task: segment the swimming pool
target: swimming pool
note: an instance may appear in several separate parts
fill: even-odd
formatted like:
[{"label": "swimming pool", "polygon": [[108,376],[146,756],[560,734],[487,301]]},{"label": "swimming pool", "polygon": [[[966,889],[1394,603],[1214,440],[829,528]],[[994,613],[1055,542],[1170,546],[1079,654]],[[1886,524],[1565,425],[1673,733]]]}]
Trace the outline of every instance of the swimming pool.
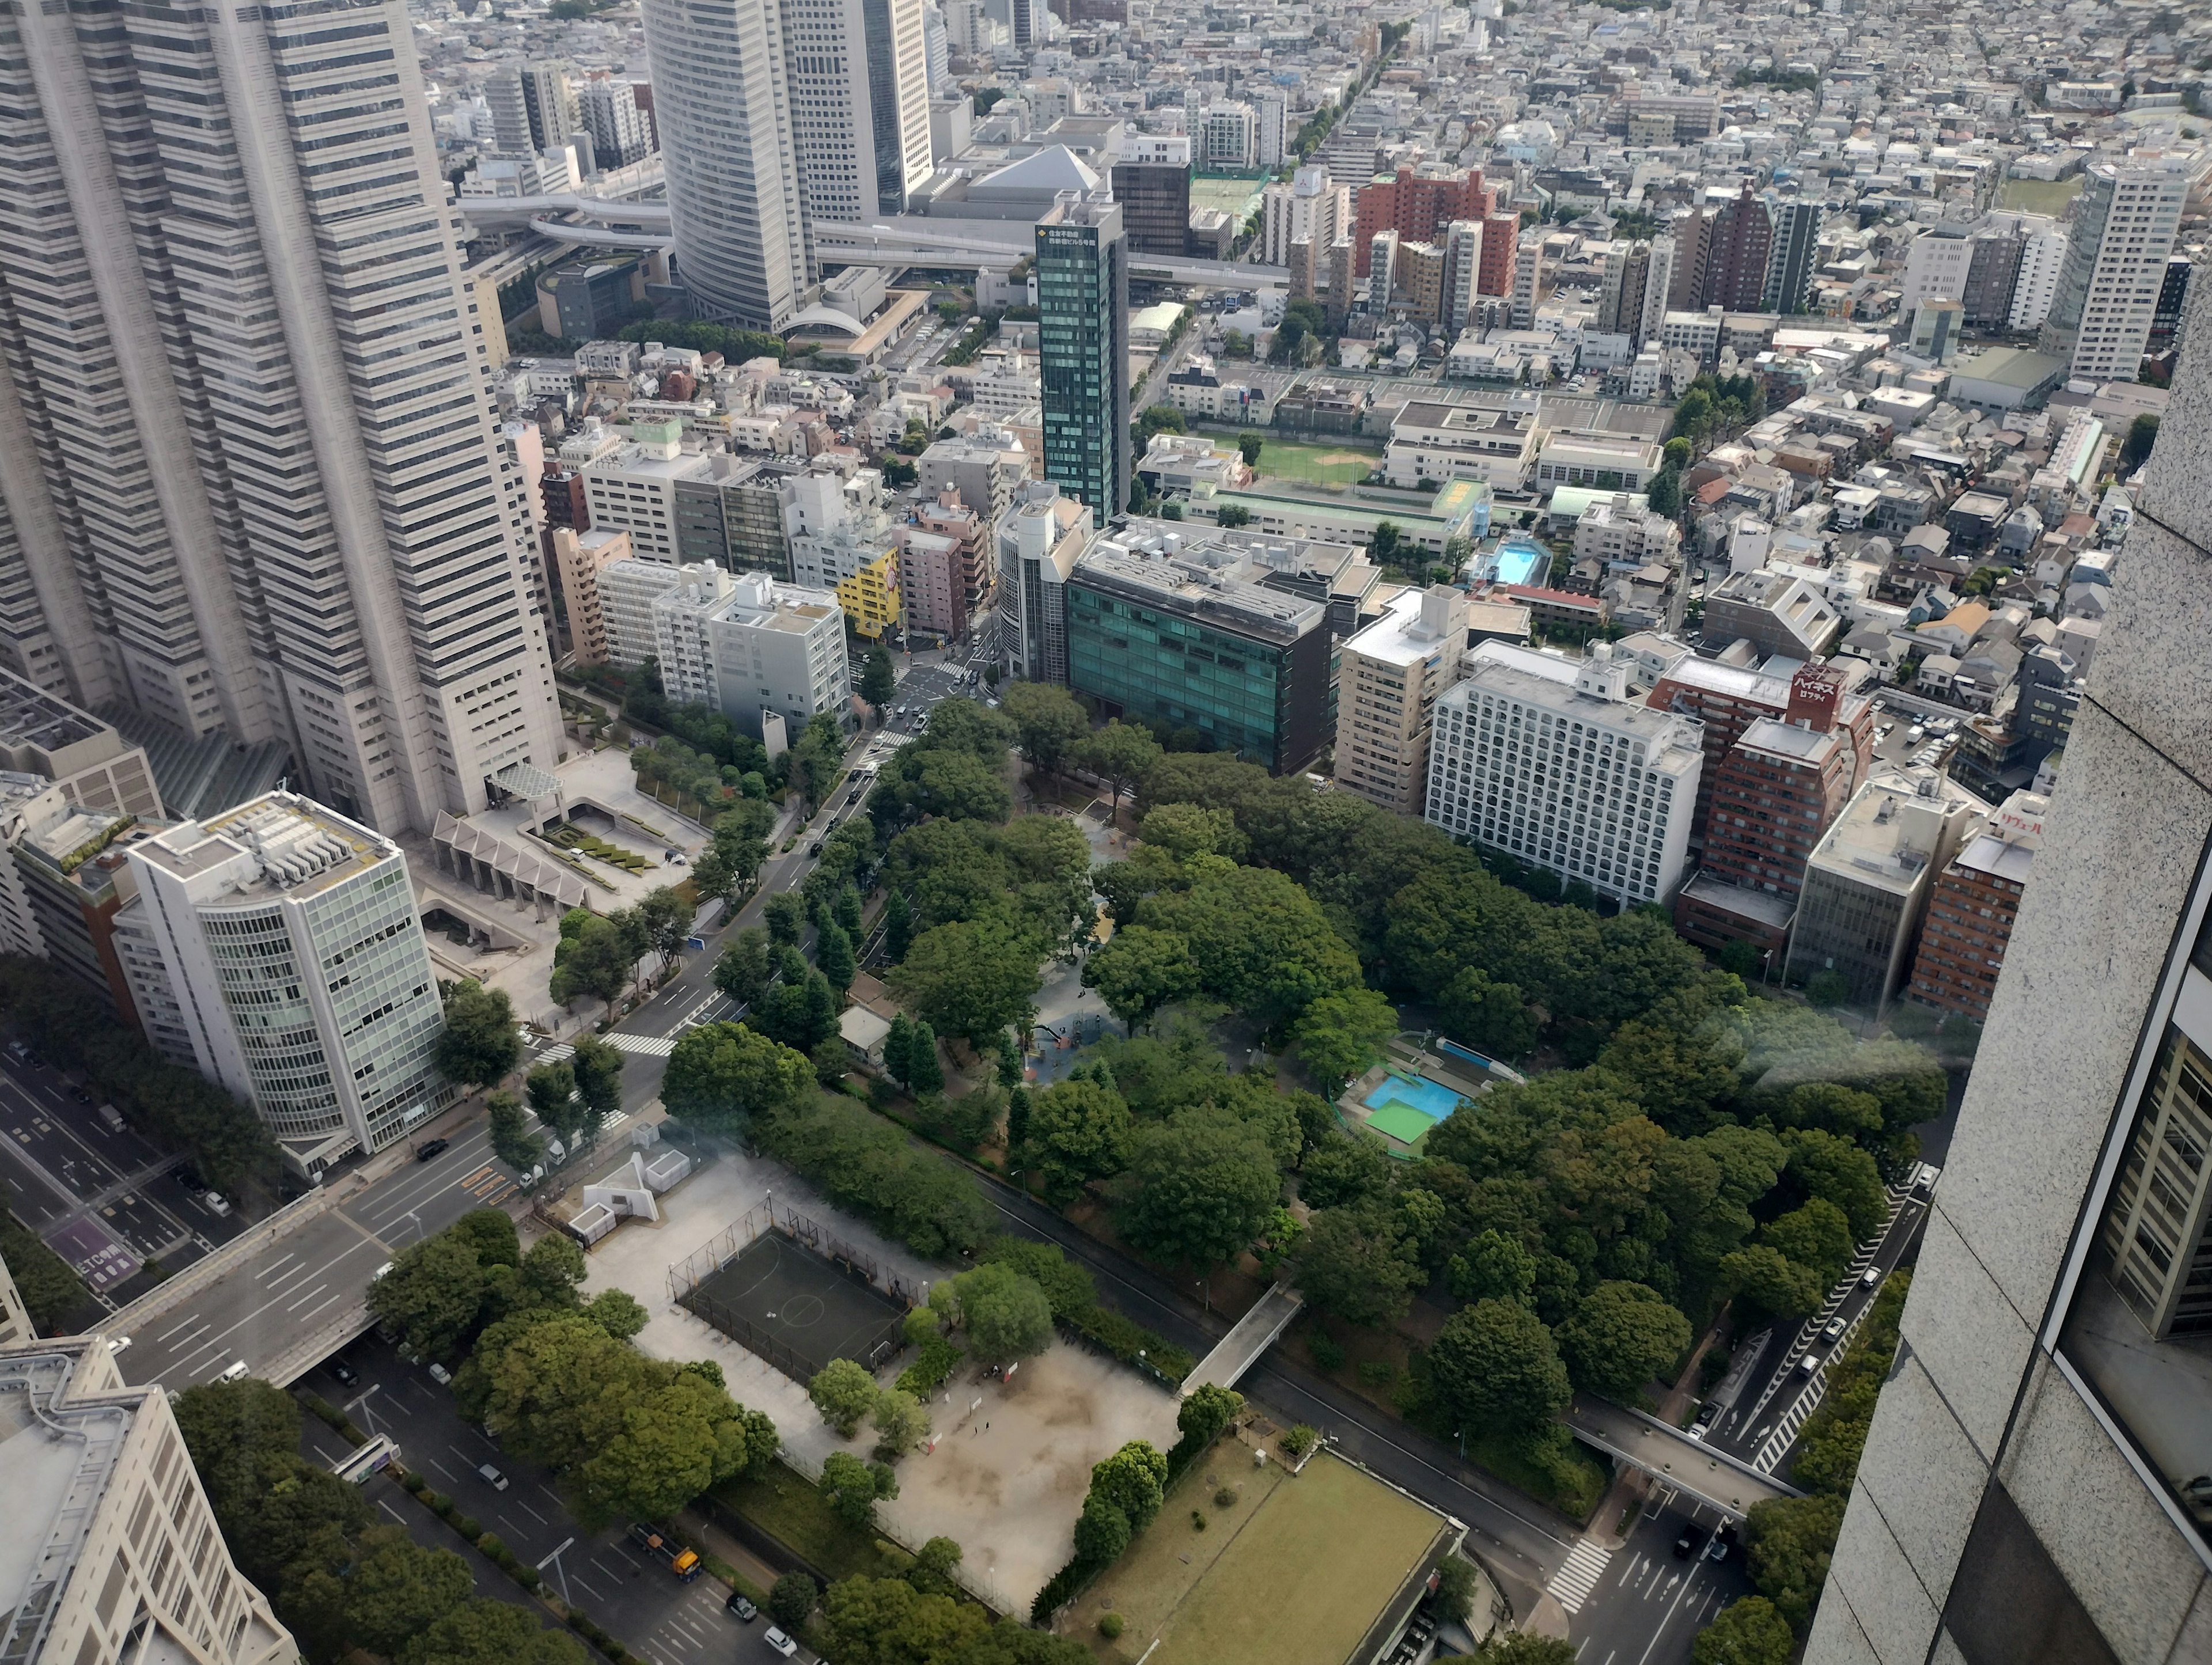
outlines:
[{"label": "swimming pool", "polygon": [[1510,585],[1527,585],[1535,581],[1538,574],[1548,569],[1549,553],[1541,546],[1523,538],[1509,538],[1501,542],[1495,554],[1495,571],[1498,582]]},{"label": "swimming pool", "polygon": [[1407,1106],[1434,1122],[1449,1116],[1464,1101],[1461,1095],[1449,1088],[1422,1078],[1410,1078],[1394,1073],[1389,1075],[1361,1101],[1370,1112],[1395,1103]]}]

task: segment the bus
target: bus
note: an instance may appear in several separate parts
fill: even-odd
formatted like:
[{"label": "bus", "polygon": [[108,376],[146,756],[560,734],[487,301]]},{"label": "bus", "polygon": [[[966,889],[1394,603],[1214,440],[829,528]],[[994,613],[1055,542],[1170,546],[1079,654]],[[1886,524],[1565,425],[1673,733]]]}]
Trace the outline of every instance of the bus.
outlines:
[{"label": "bus", "polygon": [[371,1476],[385,1468],[399,1457],[399,1447],[387,1436],[380,1434],[372,1437],[364,1444],[332,1465],[332,1472],[341,1479],[358,1484],[365,1484]]}]

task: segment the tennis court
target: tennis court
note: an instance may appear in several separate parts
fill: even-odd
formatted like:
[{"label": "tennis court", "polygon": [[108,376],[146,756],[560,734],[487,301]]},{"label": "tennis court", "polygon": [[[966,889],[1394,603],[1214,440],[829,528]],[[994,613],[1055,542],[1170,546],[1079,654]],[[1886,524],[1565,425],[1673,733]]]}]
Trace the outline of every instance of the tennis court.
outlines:
[{"label": "tennis court", "polygon": [[759,1235],[729,1260],[678,1296],[681,1304],[795,1380],[805,1382],[832,1359],[845,1357],[876,1369],[900,1346],[903,1305],[871,1285],[863,1275],[805,1246],[779,1225]]}]

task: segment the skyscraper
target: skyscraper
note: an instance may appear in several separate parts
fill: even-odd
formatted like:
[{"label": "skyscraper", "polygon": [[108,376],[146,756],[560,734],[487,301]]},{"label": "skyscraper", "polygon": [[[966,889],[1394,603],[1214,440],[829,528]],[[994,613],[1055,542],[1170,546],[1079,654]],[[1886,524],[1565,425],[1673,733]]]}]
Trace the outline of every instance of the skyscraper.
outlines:
[{"label": "skyscraper", "polygon": [[404,5],[377,0],[347,11],[343,66],[322,33],[263,10],[138,10],[82,17],[45,10],[0,21],[0,115],[10,162],[0,182],[0,663],[87,706],[129,705],[182,733],[289,744],[318,798],[380,829],[428,829],[440,811],[481,807],[501,770],[557,762],[562,743],[543,621],[532,616],[527,554],[504,515],[504,466],[482,374],[487,326],[462,278]]},{"label": "skyscraper", "polygon": [[1767,204],[1754,193],[1747,179],[1736,197],[1721,209],[1710,223],[1699,307],[1718,305],[1728,311],[1754,311],[1762,309],[1775,228]]},{"label": "skyscraper", "polygon": [[[1186,252],[1189,234],[1191,180],[1193,175],[1191,140],[1186,136],[1132,135],[1125,138],[1110,172],[1113,198],[1123,207],[1125,231],[1131,248],[1139,252],[1179,256]],[[1288,189],[1272,185],[1270,191]]]},{"label": "skyscraper", "polygon": [[653,150],[650,125],[638,102],[636,84],[599,72],[586,78],[577,90],[580,121],[592,136],[595,159],[603,170],[623,167],[641,160]]},{"label": "skyscraper", "polygon": [[784,71],[783,21],[777,0],[715,0],[712,5],[682,0],[642,0],[641,10],[653,88],[654,115],[665,161],[677,273],[698,314],[711,320],[775,331],[789,324],[806,282],[798,172]]},{"label": "skyscraper", "polygon": [[2133,380],[2139,371],[2190,180],[2190,157],[2161,156],[2118,162],[2100,162],[2087,167],[2042,335],[2045,351],[2070,355],[2069,375],[2082,379]]},{"label": "skyscraper", "polygon": [[787,0],[782,7],[785,79],[810,273],[812,226],[819,222],[852,225],[905,210],[908,197],[932,172],[922,0]]},{"label": "skyscraper", "polygon": [[1039,371],[1042,397],[1044,474],[1086,504],[1097,527],[1127,507],[1132,477],[1127,380],[1127,253],[1120,207],[1102,191],[1084,197],[1069,191],[1035,225],[1034,248],[1039,299]]},{"label": "skyscraper", "polygon": [[1900,1322],[1901,1342],[1875,1412],[1807,1653],[1810,1665],[1881,1660],[2118,1662],[2124,1665],[2204,1658],[2211,1560],[2203,1431],[2212,1416],[2206,1342],[2212,1130],[2212,942],[2206,934],[2212,759],[2202,717],[2212,604],[2199,580],[2212,552],[2202,483],[2212,469],[2204,392],[2212,385],[2212,302],[2191,304],[2172,408],[2136,495],[2139,515],[2113,576],[2112,612],[2079,708],[1945,1162]]}]

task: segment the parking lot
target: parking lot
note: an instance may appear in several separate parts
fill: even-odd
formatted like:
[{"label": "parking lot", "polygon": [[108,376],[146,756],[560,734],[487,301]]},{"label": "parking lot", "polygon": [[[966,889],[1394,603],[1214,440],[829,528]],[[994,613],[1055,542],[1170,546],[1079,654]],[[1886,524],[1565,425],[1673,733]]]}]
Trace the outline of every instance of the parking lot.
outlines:
[{"label": "parking lot", "polygon": [[191,1188],[173,1172],[184,1164],[130,1127],[110,1127],[89,1091],[68,1082],[53,1068],[0,1053],[0,1122],[8,1135],[0,1144],[0,1180],[8,1186],[12,1210],[77,1272],[105,1310],[125,1303],[157,1281],[145,1263],[155,1262],[163,1275],[180,1271],[245,1228],[236,1211],[220,1215],[204,1201],[204,1186]]},{"label": "parking lot", "polygon": [[[729,1588],[711,1576],[685,1583],[629,1540],[624,1522],[590,1534],[571,1519],[547,1472],[505,1451],[480,1429],[463,1420],[449,1393],[373,1334],[357,1341],[301,1378],[298,1384],[342,1407],[365,1433],[387,1435],[399,1445],[401,1462],[426,1478],[526,1563],[538,1566],[547,1583],[653,1665],[697,1665],[775,1657],[762,1639],[768,1619],[742,1623],[725,1608]],[[458,1534],[390,1481],[372,1481],[372,1504],[425,1546],[463,1551]],[[520,1588],[470,1550],[481,1594],[512,1602],[526,1600]],[[305,1434],[312,1455],[332,1462],[348,1450],[341,1438],[311,1417]],[[478,1472],[489,1462],[507,1482],[501,1489]],[[342,1364],[356,1379],[349,1384],[333,1373],[332,1362]]]}]

